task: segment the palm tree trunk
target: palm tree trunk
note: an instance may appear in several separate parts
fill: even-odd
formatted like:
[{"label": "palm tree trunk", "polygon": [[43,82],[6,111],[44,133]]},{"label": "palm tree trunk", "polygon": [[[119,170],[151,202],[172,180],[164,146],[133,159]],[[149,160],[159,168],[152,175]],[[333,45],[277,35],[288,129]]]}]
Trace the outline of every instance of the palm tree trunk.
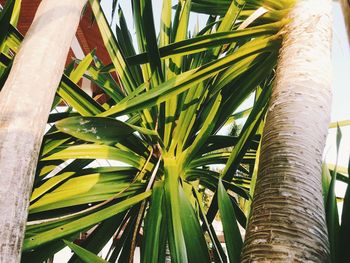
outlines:
[{"label": "palm tree trunk", "polygon": [[38,159],[39,150],[48,116],[56,90],[60,81],[69,49],[78,24],[85,0],[43,0],[38,9],[36,15],[16,57],[10,74],[0,94],[0,223],[0,262],[19,262],[27,215],[28,203],[32,187],[35,167]]},{"label": "palm tree trunk", "polygon": [[340,0],[340,3],[342,8],[345,24],[347,32],[349,43],[350,45],[350,0]]},{"label": "palm tree trunk", "polygon": [[291,22],[283,31],[284,38],[278,63],[277,75],[267,115],[263,136],[259,169],[252,209],[241,258],[241,262],[329,262],[329,248],[321,186],[321,168],[322,156],[329,122],[331,98],[331,0],[299,0],[290,14]]}]

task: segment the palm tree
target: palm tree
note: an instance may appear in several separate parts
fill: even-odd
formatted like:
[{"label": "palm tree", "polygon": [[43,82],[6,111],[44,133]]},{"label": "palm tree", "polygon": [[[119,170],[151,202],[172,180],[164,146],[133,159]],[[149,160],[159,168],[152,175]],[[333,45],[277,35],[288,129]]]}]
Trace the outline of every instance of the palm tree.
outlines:
[{"label": "palm tree", "polygon": [[275,84],[273,89],[263,135],[258,177],[245,241],[241,258],[242,262],[260,261],[291,262],[329,262],[329,247],[321,187],[321,159],[329,122],[331,95],[330,61],[331,39],[331,1],[325,0],[299,0],[290,15],[291,23],[287,25],[283,31],[284,38],[279,58]]},{"label": "palm tree", "polygon": [[[260,165],[261,174],[278,168],[267,166],[266,151],[276,151],[276,147],[268,142],[271,135],[278,145],[278,156],[292,152],[280,146],[288,143],[290,138],[307,139],[319,116],[314,110],[319,106],[327,113],[328,101],[320,106],[313,99],[317,87],[310,84],[313,94],[303,95],[303,102],[297,105],[280,97],[282,88],[289,85],[284,76],[292,73],[286,70],[284,57],[299,59],[298,52],[288,48],[288,43],[295,39],[327,45],[328,41],[318,40],[310,22],[301,21],[302,29],[308,33],[306,41],[304,36],[292,37],[300,32],[299,23],[293,22],[284,34],[276,34],[288,22],[282,18],[288,13],[292,1],[262,0],[250,0],[244,5],[237,5],[237,1],[198,0],[178,2],[175,18],[171,21],[171,1],[164,0],[160,36],[156,37],[150,1],[132,1],[140,52],[136,54],[121,10],[115,39],[96,0],[89,0],[113,63],[104,66],[93,53],[67,68],[58,89],[53,109],[61,99],[69,106],[66,112],[50,114],[48,123],[54,125],[45,135],[36,171],[23,250],[23,261],[41,262],[67,245],[76,253],[69,262],[79,262],[77,255],[86,261],[102,260],[96,256],[112,237],[113,242],[106,260],[132,261],[135,248],[141,239],[142,262],[162,262],[168,244],[173,262],[186,262],[209,261],[209,246],[213,248],[215,261],[226,262],[226,257],[210,222],[219,211],[222,220],[230,262],[238,262],[242,241],[237,222],[244,227],[247,220],[235,198],[249,198],[248,191],[259,138],[259,128],[266,112],[273,76],[271,72],[275,64],[281,36],[286,36],[277,85],[273,94],[262,151]],[[308,226],[312,233],[319,233],[322,241],[314,241],[320,259],[326,259],[328,254],[323,213],[318,195],[306,195],[311,191],[307,189],[298,197],[315,199],[317,209],[306,207],[320,222]],[[320,122],[319,134],[312,133],[318,148],[306,158],[308,178],[302,177],[303,183],[294,178],[295,185],[305,189],[310,181],[319,183],[317,176],[320,166],[310,160],[319,158],[322,150],[322,135],[328,112]],[[260,253],[249,253],[253,247],[249,245],[264,240],[251,238],[259,211],[259,198],[265,189],[264,176],[258,181],[243,259],[255,256],[260,257]],[[85,95],[76,84],[85,72],[87,76],[109,96],[107,102],[101,103]],[[217,134],[221,127],[230,123],[239,117],[249,115],[248,119],[238,136],[221,136]],[[205,28],[192,32],[187,29],[190,10],[211,15]],[[274,135],[276,121],[279,116],[306,125],[288,125],[288,140]],[[265,194],[273,201],[279,198],[277,205],[288,198],[294,206],[301,203],[289,196],[289,188],[281,190],[279,182],[272,180],[278,190]],[[238,114],[232,114],[247,96],[256,90],[256,98],[253,108]],[[201,192],[204,188],[215,193],[209,212],[202,207]],[[108,159],[123,162],[109,167],[88,165],[95,159]],[[302,88],[299,75],[304,76],[305,83],[314,84],[313,78],[296,68],[295,87]],[[209,164],[226,164],[222,174],[206,169]],[[325,80],[317,88],[327,90],[327,64],[321,67]],[[310,7],[302,0],[291,16],[297,22],[297,10]],[[310,51],[312,62],[327,58]],[[302,59],[310,60],[301,43]],[[292,98],[301,93],[288,90],[286,94]],[[87,239],[78,240],[79,233],[88,232]],[[323,26],[329,17],[316,16]],[[282,241],[288,245],[294,236],[289,235]],[[298,255],[299,250],[292,246],[287,249]],[[313,3],[318,11],[324,6],[309,0]],[[284,117],[286,112],[296,114]],[[228,146],[235,146],[231,153]],[[274,156],[274,162],[282,160]],[[293,230],[301,226],[295,223]],[[303,153],[310,154],[308,147]],[[117,72],[119,81],[114,80]],[[328,33],[326,24],[323,29]],[[251,20],[251,24],[242,23]]]},{"label": "palm tree", "polygon": [[[131,40],[122,10],[118,10],[120,20],[114,37],[97,0],[89,0],[113,64],[104,66],[92,52],[81,61],[76,61],[67,68],[57,91],[53,108],[62,100],[69,106],[64,113],[51,113],[48,122],[53,125],[45,135],[36,171],[23,250],[23,261],[41,262],[68,244],[75,252],[70,262],[78,261],[77,257],[94,258],[112,237],[114,241],[106,258],[110,261],[132,261],[136,245],[142,240],[142,261],[163,262],[165,248],[168,244],[173,262],[186,262],[209,261],[210,246],[217,261],[226,262],[226,256],[213,229],[211,222],[219,210],[224,227],[229,259],[233,262],[238,261],[242,242],[238,225],[245,226],[246,218],[236,200],[237,196],[247,199],[251,171],[259,139],[258,128],[262,122],[271,88],[272,73],[282,37],[277,33],[288,21],[284,19],[290,5],[290,0],[250,0],[244,5],[237,5],[236,1],[225,1],[218,6],[217,1],[193,1],[179,1],[173,21],[171,17],[171,1],[164,0],[160,36],[156,37],[153,20],[151,1],[133,1],[133,9],[139,48],[138,55]],[[87,96],[76,85],[86,71],[86,75],[109,96],[105,103]],[[188,31],[190,8],[210,15],[206,26],[202,30]],[[240,116],[249,116],[238,136],[218,136],[221,128],[235,120]],[[232,114],[252,92],[256,98],[253,108],[238,114]],[[215,193],[210,210],[206,211],[201,200],[202,189]],[[88,166],[95,158],[120,161],[110,167]],[[222,174],[205,168],[213,164],[225,164]],[[78,241],[79,233],[88,232],[87,239]],[[216,8],[205,7],[209,3]],[[234,146],[232,153],[229,146]]]},{"label": "palm tree", "polygon": [[[0,182],[2,186],[0,192],[0,234],[1,238],[0,245],[0,262],[19,262],[20,258],[30,194],[33,184],[35,168],[45,127],[57,86],[60,81],[71,42],[78,24],[81,11],[85,2],[84,0],[69,1],[71,0],[55,1],[45,0],[40,4],[33,23],[13,63],[12,69],[0,94],[0,168]],[[15,1],[8,1],[10,6]]]}]

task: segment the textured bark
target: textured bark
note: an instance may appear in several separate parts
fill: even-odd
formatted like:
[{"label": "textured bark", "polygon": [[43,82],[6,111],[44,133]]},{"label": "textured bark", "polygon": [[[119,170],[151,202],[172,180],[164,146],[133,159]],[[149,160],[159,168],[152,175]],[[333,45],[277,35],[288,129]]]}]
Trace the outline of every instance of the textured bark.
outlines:
[{"label": "textured bark", "polygon": [[331,0],[299,0],[290,14],[291,22],[284,30],[284,38],[278,62],[277,75],[275,85],[273,89],[263,135],[259,170],[246,237],[241,257],[241,262],[329,262],[329,248],[322,195],[321,180],[321,161],[329,122],[331,98]]},{"label": "textured bark", "polygon": [[24,40],[16,57],[10,74],[0,94],[0,236],[0,263],[19,262],[27,215],[28,201],[31,192],[35,169],[41,142],[56,89],[60,81],[71,42],[79,22],[80,16],[85,0],[43,0],[38,9],[34,20]]},{"label": "textured bark", "polygon": [[349,42],[350,45],[350,0],[340,0],[340,2],[342,9],[343,14],[346,28]]}]

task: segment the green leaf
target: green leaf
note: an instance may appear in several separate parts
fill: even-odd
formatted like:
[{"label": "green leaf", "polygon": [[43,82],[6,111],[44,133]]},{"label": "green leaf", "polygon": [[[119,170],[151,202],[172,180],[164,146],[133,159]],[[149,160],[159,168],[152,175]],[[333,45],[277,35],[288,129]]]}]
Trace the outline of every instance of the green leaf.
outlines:
[{"label": "green leaf", "polygon": [[133,133],[136,131],[146,135],[150,135],[159,138],[157,132],[144,128],[135,126],[115,119],[104,117],[81,117],[77,116],[64,119],[55,123],[57,129],[63,132],[82,140],[90,142],[109,144],[113,144]]},{"label": "green leaf", "polygon": [[[338,244],[339,248],[338,251],[339,255],[337,259],[338,259],[339,262],[346,262],[350,257],[350,188],[348,183],[344,199],[342,213],[341,224],[339,232],[339,240]],[[349,158],[348,168],[348,172],[350,175],[350,160]]]},{"label": "green leaf", "polygon": [[252,112],[245,123],[239,136],[239,139],[231,154],[226,166],[222,174],[222,177],[229,180],[232,176],[237,168],[241,158],[243,157],[250,143],[250,138],[255,135],[256,131],[257,130],[264,115],[271,90],[271,86],[264,89],[258,100],[254,106]]},{"label": "green leaf", "polygon": [[108,110],[98,115],[103,116],[120,115],[151,106],[165,101],[189,89],[190,88],[229,67],[230,67],[233,72],[231,77],[233,78],[238,77],[241,73],[250,68],[251,64],[255,59],[256,54],[259,54],[263,52],[270,52],[273,46],[276,44],[274,36],[272,39],[257,39],[250,42],[241,48],[240,52],[237,52],[193,70],[188,71],[172,78],[147,92],[140,95],[123,103],[120,103]]},{"label": "green leaf", "polygon": [[95,67],[91,66],[88,70],[89,75],[85,75],[85,77],[101,88],[104,92],[116,102],[118,102],[123,99],[125,95],[121,89],[121,88],[116,82],[112,76],[108,73],[104,73],[100,72],[100,69],[96,69]]},{"label": "green leaf", "polygon": [[245,110],[232,114],[225,124],[225,125],[229,125],[242,118],[248,117],[251,112],[252,108],[250,108]]},{"label": "green leaf", "polygon": [[221,217],[226,245],[230,262],[233,263],[239,263],[240,255],[243,243],[242,240],[234,210],[229,196],[226,191],[220,179],[218,189],[218,202],[219,210]]},{"label": "green leaf", "polygon": [[238,138],[237,136],[217,135],[211,135],[208,139],[205,145],[204,144],[200,151],[201,154],[208,153],[217,150],[229,147],[236,145]]},{"label": "green leaf", "polygon": [[[187,55],[194,54],[208,50],[212,49],[214,47],[222,46],[222,45],[240,41],[245,41],[253,37],[257,37],[266,35],[270,35],[278,32],[281,27],[287,23],[287,20],[280,21],[268,24],[244,29],[240,30],[224,32],[213,33],[208,35],[199,36],[192,38],[169,44],[169,45],[161,47],[159,50],[161,58],[164,59]],[[135,56],[129,57],[128,56],[127,61],[131,64],[142,64],[148,62],[147,53],[142,53]]]},{"label": "green leaf", "polygon": [[[121,51],[125,58],[126,57],[131,56],[135,56],[136,54],[134,43],[132,38],[126,21],[122,10],[119,6],[118,12],[119,20],[119,25],[121,26],[116,25],[116,35],[118,43],[120,46]],[[130,70],[135,79],[135,80],[138,86],[142,83],[142,75],[141,68],[137,65],[133,66],[130,66]],[[108,67],[107,65],[106,70]]]},{"label": "green leaf", "polygon": [[[23,252],[21,256],[21,262],[23,263],[44,262],[49,258],[53,256],[53,255],[61,250],[65,247],[65,245],[61,240],[57,240],[57,241],[52,242],[45,245],[32,251]],[[72,240],[76,239],[76,235],[74,235],[70,237],[65,238],[71,240]]]},{"label": "green leaf", "polygon": [[108,263],[108,261],[106,261],[99,257],[93,253],[73,243],[66,240],[63,240],[66,245],[85,262],[92,263]]},{"label": "green leaf", "polygon": [[27,238],[25,238],[23,245],[23,250],[26,251],[33,249],[47,243],[67,236],[76,233],[80,232],[82,230],[92,226],[104,220],[124,211],[150,196],[152,191],[148,191],[140,194],[103,209],[99,211],[83,217],[79,219],[69,223],[60,226]]},{"label": "green leaf", "polygon": [[82,61],[80,61],[76,69],[75,69],[70,73],[69,77],[74,83],[78,83],[79,81],[88,69],[93,60],[93,56],[95,52],[94,50],[87,55],[86,55]]},{"label": "green leaf", "polygon": [[161,21],[160,25],[160,29],[159,38],[160,46],[165,46],[169,44],[170,43],[171,23],[171,0],[163,0]]},{"label": "green leaf", "polygon": [[113,245],[112,249],[113,251],[111,255],[107,258],[109,262],[117,262],[117,258],[119,262],[129,262],[130,260],[131,246],[133,235],[135,229],[136,221],[140,211],[140,206],[139,204],[130,209],[130,210],[123,223],[122,224],[123,232],[120,237],[118,241]]},{"label": "green leaf", "polygon": [[159,181],[154,184],[153,188],[153,192],[149,211],[148,211],[144,229],[145,233],[144,241],[142,242],[143,250],[141,262],[146,263],[153,263],[164,262],[160,259],[165,252],[166,246],[165,234],[166,235],[165,223],[166,217],[166,212],[164,209],[164,186],[163,182]]},{"label": "green leaf", "polygon": [[10,24],[15,27],[17,27],[18,22],[21,8],[21,4],[22,0],[16,0],[15,3],[11,17]]},{"label": "green leaf", "polygon": [[110,118],[88,117],[81,117],[77,116],[64,119],[55,123],[58,130],[85,141],[92,142],[108,144],[112,144],[118,142],[122,138],[133,133],[135,131],[129,125],[124,122],[114,119]]},{"label": "green leaf", "polygon": [[143,65],[142,68],[144,79],[149,80],[152,84],[154,86],[158,85],[163,79],[163,75],[158,47],[153,18],[152,4],[152,0],[133,0],[133,10],[135,26],[136,30],[136,34],[141,52],[147,52],[148,62],[149,60],[149,65]]},{"label": "green leaf", "polygon": [[116,70],[120,77],[121,83],[125,89],[128,93],[132,91],[135,87],[135,81],[121,52],[118,44],[103,12],[98,0],[89,0],[92,10],[98,26],[101,33],[102,39],[114,65]]},{"label": "green leaf", "polygon": [[[118,228],[122,226],[123,219],[124,219],[126,212],[120,213],[100,223],[88,236],[80,245],[80,246],[89,251],[97,254],[106,246],[108,242],[114,235]],[[68,263],[82,263],[76,255],[72,255]]]},{"label": "green leaf", "polygon": [[325,206],[327,204],[328,194],[329,193],[332,176],[331,177],[330,171],[328,168],[327,164],[323,162],[322,167],[322,189],[324,201]]},{"label": "green leaf", "polygon": [[[117,148],[111,146],[92,144],[87,144],[83,145],[71,146],[41,159],[42,161],[49,160],[55,160],[78,159],[98,159],[115,160],[123,162],[141,170],[141,169],[145,163],[145,159],[144,158],[129,151],[121,150]],[[147,168],[149,168],[154,165],[149,164]]]},{"label": "green leaf", "polygon": [[69,178],[75,174],[74,172],[68,172],[57,175],[51,178],[38,187],[35,188],[31,196],[30,201],[30,202],[34,201],[48,191],[57,185]]},{"label": "green leaf", "polygon": [[12,13],[14,9],[15,4],[15,0],[8,0],[10,1],[6,1],[6,4],[0,14],[0,46],[6,37],[7,36],[10,24]]},{"label": "green leaf", "polygon": [[118,194],[118,198],[121,197],[127,196],[140,190],[144,189],[145,185],[141,183],[131,183],[131,179],[130,176],[116,173],[97,173],[93,174],[88,174],[71,178],[61,185],[49,193],[46,194],[29,206],[29,213],[34,213],[78,205],[93,203],[106,200]]},{"label": "green leaf", "polygon": [[165,180],[165,197],[167,213],[168,238],[171,256],[173,263],[184,263],[188,262],[188,257],[186,247],[185,239],[182,225],[181,216],[180,217],[181,211],[179,187],[179,170],[174,159],[166,159],[163,161],[167,164],[164,166]]},{"label": "green leaf", "polygon": [[[212,190],[216,190],[215,189],[218,184],[219,178],[219,173],[214,172],[209,170],[210,171],[203,169],[192,169],[186,171],[187,180],[192,181],[198,180],[199,179],[201,184],[204,182],[208,183],[212,186],[213,186]],[[224,181],[223,184],[224,182],[225,187],[237,194],[241,197],[248,200],[250,197],[246,190],[236,184],[236,183],[232,182],[228,182]]]},{"label": "green leaf", "polygon": [[[259,163],[260,159],[261,143],[261,139],[260,139],[258,148],[256,152],[255,161],[253,171],[251,178],[251,180],[249,192],[250,198],[245,202],[244,207],[244,211],[247,218],[249,218],[251,209],[252,198],[254,195],[258,173]],[[260,126],[262,126],[261,129],[263,128],[263,124]],[[244,227],[246,227],[245,224]]]},{"label": "green leaf", "polygon": [[208,138],[212,132],[215,126],[216,120],[218,117],[217,111],[218,111],[221,101],[222,97],[219,94],[213,103],[209,106],[211,109],[204,122],[203,125],[200,130],[191,146],[186,149],[182,158],[183,158],[183,165],[186,166],[194,157],[200,148]]},{"label": "green leaf", "polygon": [[340,128],[338,124],[337,126],[337,131],[336,140],[337,154],[339,153],[340,144],[342,137],[342,133]]},{"label": "green leaf", "polygon": [[339,126],[337,127],[336,146],[337,153],[336,158],[336,162],[334,170],[332,176],[329,188],[327,197],[326,210],[326,217],[328,232],[329,237],[332,262],[337,262],[338,251],[338,247],[339,229],[340,229],[339,222],[339,218],[337,206],[336,196],[335,189],[337,171],[338,156],[341,138],[342,136]]},{"label": "green leaf", "polygon": [[[265,113],[267,103],[269,96],[267,96],[271,91],[271,85],[264,88],[257,101],[253,108],[252,112],[249,116],[239,136],[238,142],[231,153],[229,158],[223,171],[221,177],[225,180],[230,181],[233,177],[235,173],[239,166],[239,164],[246,153],[248,149],[251,142],[251,138],[255,135],[258,128]],[[218,205],[217,200],[218,199],[214,198],[207,213],[208,221],[212,221],[217,213]]]},{"label": "green leaf", "polygon": [[64,100],[68,103],[68,105],[72,107],[77,110],[80,114],[84,116],[88,116],[95,115],[104,111],[101,105],[99,104],[90,97],[72,81],[64,74],[61,83],[56,93]]},{"label": "green leaf", "polygon": [[209,153],[202,156],[192,161],[187,168],[194,168],[202,166],[204,166],[212,164],[225,164],[230,156],[230,153],[228,152],[212,152],[214,153]]},{"label": "green leaf", "polygon": [[181,186],[179,189],[179,201],[181,208],[180,213],[185,240],[188,258],[188,262],[210,262],[210,258],[209,256],[208,249],[202,230],[200,226],[199,219],[196,214],[190,202],[187,198]]},{"label": "green leaf", "polygon": [[205,215],[205,211],[203,205],[203,201],[199,199],[199,194],[197,190],[195,189],[193,189],[193,194],[197,202],[197,204],[199,208],[199,213],[203,222],[203,225],[205,225],[206,229],[207,230],[211,240],[214,248],[215,248],[219,262],[227,262],[226,257],[226,255],[222,248],[221,244],[218,239],[215,231],[212,226],[212,225],[209,224]]}]

